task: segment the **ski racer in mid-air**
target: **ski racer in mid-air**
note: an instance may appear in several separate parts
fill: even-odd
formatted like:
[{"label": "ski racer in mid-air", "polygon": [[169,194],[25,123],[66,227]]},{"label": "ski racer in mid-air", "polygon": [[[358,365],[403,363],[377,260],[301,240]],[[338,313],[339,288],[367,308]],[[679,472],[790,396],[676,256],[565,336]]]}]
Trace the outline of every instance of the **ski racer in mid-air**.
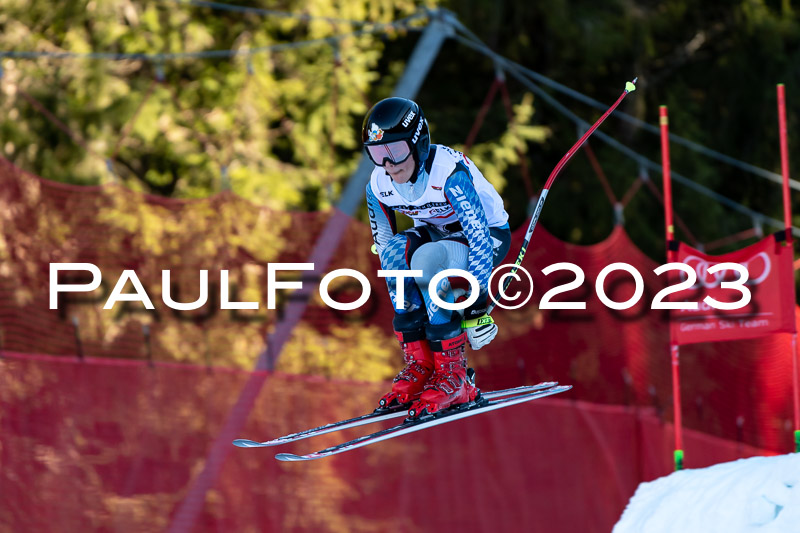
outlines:
[{"label": "ski racer in mid-air", "polygon": [[[411,417],[435,413],[452,406],[474,400],[478,391],[467,374],[466,343],[476,350],[488,344],[497,335],[498,327],[487,314],[489,279],[492,270],[507,254],[511,238],[507,214],[498,193],[464,154],[442,145],[431,145],[428,124],[419,106],[411,100],[393,97],[378,102],[366,115],[362,129],[362,140],[366,153],[376,166],[366,190],[368,210],[374,243],[384,270],[422,270],[422,277],[406,278],[402,287],[397,287],[397,278],[387,278],[388,292],[395,310],[393,326],[404,353],[406,367],[395,377],[391,391],[381,398],[380,406],[385,408],[409,404]],[[476,301],[461,313],[438,307],[430,298],[428,284],[432,277],[445,269],[464,269],[477,279],[480,291]],[[456,296],[446,276],[434,287],[441,301],[453,303]],[[414,227],[400,233],[396,232],[395,211],[413,218]]]}]

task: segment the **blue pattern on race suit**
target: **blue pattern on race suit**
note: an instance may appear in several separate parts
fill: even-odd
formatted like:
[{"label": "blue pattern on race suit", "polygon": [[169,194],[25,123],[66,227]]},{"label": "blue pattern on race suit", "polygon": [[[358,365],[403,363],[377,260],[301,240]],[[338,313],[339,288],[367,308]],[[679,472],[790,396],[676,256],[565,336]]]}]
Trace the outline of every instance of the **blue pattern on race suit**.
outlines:
[{"label": "blue pattern on race suit", "polygon": [[444,187],[445,195],[455,211],[469,244],[469,272],[477,279],[481,289],[481,295],[485,296],[488,292],[488,284],[492,269],[494,253],[489,228],[484,210],[469,174],[463,163],[459,163],[453,173],[447,180]]},{"label": "blue pattern on race suit", "polygon": [[[468,271],[477,279],[481,289],[481,297],[485,297],[488,291],[488,281],[492,270],[494,254],[488,224],[484,210],[467,168],[463,163],[458,163],[456,167],[445,183],[444,189],[445,197],[452,207],[463,229],[463,233],[469,243],[468,262]],[[366,190],[368,211],[372,235],[384,270],[410,270],[407,254],[408,238],[402,234],[395,235],[396,228],[393,209],[379,202],[368,183]],[[426,286],[417,290],[416,282],[412,278],[405,279],[405,296],[404,309],[398,310],[396,306],[396,279],[387,277],[387,285],[395,312],[400,313],[409,312],[425,304],[431,324],[447,324],[452,318],[454,312],[440,308],[431,302]],[[437,293],[441,300],[451,303],[454,301],[449,281],[445,278],[438,284]]]},{"label": "blue pattern on race suit", "polygon": [[[387,270],[410,270],[406,252],[408,244],[407,236],[402,233],[393,236],[384,247],[380,257],[382,269]],[[399,309],[397,309],[397,289],[396,287],[397,279],[392,276],[387,279],[387,286],[392,304],[395,312],[400,314],[410,312],[420,308],[423,303],[414,278],[404,278],[404,302],[402,302]]]},{"label": "blue pattern on race suit", "polygon": [[[427,288],[421,290],[428,314],[430,324],[437,325],[450,323],[453,318],[455,312],[440,307],[434,303],[431,299]],[[454,303],[454,297],[451,285],[448,278],[445,277],[437,284],[436,291],[440,300],[450,303]]]},{"label": "blue pattern on race suit", "polygon": [[[407,237],[402,234],[395,235],[396,225],[394,219],[394,211],[383,205],[376,198],[369,183],[366,189],[368,212],[373,240],[376,245],[383,270],[410,270],[406,255],[407,245]],[[404,300],[401,304],[400,309],[397,309],[397,297],[396,278],[388,277],[386,281],[389,294],[394,311],[401,314],[412,311],[421,307],[423,303],[415,282],[413,278],[404,278]]]},{"label": "blue pattern on race suit", "polygon": [[373,240],[376,245],[379,256],[383,256],[383,249],[396,232],[396,226],[394,218],[394,211],[379,202],[372,190],[370,183],[367,183],[366,192],[368,212]]}]

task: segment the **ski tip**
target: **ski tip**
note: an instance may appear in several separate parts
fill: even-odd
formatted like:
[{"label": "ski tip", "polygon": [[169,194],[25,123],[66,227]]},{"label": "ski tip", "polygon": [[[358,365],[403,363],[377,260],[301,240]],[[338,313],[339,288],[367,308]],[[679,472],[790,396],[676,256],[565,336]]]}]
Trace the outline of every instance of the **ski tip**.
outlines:
[{"label": "ski tip", "polygon": [[236,439],[233,441],[233,445],[243,448],[261,447],[263,445],[258,442],[246,439]]},{"label": "ski tip", "polygon": [[289,462],[306,461],[312,459],[303,456],[299,456],[294,454],[288,453],[279,453],[275,455],[275,459],[282,461]]}]

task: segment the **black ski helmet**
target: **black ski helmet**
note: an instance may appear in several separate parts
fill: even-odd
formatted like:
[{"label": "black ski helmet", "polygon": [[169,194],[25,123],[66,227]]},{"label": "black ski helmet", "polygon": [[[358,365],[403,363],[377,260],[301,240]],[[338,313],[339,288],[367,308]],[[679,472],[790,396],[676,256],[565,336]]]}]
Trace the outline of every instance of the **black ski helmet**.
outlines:
[{"label": "black ski helmet", "polygon": [[413,176],[415,177],[420,167],[427,159],[430,147],[430,138],[428,124],[418,104],[411,100],[398,97],[390,97],[375,104],[365,116],[362,127],[362,142],[365,148],[369,145],[385,144],[401,140],[407,142],[416,164]]}]

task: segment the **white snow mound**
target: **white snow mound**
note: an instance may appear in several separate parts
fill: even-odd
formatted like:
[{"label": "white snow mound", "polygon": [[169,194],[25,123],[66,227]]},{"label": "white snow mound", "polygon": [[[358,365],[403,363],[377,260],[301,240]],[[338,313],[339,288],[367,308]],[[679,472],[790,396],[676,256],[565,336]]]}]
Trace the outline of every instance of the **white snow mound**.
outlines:
[{"label": "white snow mound", "polygon": [[651,482],[640,484],[612,532],[615,533],[800,533],[800,453],[769,457],[756,457],[715,465],[707,468],[682,470]]}]

